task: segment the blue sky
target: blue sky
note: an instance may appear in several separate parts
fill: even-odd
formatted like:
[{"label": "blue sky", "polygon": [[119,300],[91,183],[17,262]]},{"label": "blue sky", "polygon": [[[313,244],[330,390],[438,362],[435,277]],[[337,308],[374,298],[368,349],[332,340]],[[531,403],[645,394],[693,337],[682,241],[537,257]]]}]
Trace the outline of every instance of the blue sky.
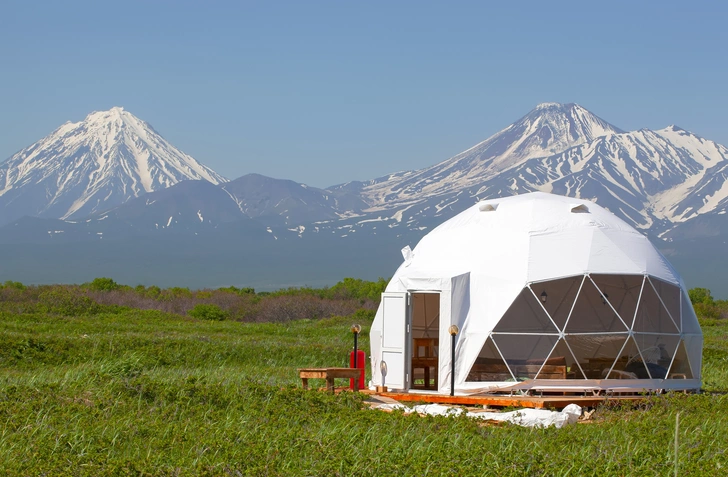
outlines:
[{"label": "blue sky", "polygon": [[154,126],[167,140],[230,179],[254,172],[322,187],[352,180],[366,180],[399,170],[425,167],[445,159],[489,137],[544,101],[576,102],[622,129],[661,128],[672,123],[728,146],[728,34],[724,2],[591,2],[227,2],[145,1],[105,2],[5,0],[0,8],[0,161],[43,137],[67,120],[78,121],[91,111],[121,106]]}]

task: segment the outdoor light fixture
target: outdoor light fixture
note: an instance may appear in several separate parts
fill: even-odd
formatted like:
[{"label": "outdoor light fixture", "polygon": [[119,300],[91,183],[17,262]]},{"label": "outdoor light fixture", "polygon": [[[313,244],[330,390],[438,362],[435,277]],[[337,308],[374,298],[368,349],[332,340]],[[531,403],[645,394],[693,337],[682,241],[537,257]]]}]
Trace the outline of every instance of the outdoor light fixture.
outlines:
[{"label": "outdoor light fixture", "polygon": [[454,324],[451,324],[448,330],[451,337],[451,388],[450,395],[454,397],[454,390],[455,368],[455,353],[456,335],[458,334],[459,330],[458,326]]},{"label": "outdoor light fixture", "polygon": [[609,294],[605,293],[601,295],[602,301],[602,302],[605,306],[607,303],[608,295]]},{"label": "outdoor light fixture", "polygon": [[546,303],[548,296],[544,289],[541,294],[540,297],[541,301],[544,303]]},{"label": "outdoor light fixture", "polygon": [[354,344],[353,365],[353,369],[357,369],[358,365],[357,361],[358,347],[358,335],[361,330],[361,326],[358,324],[353,324],[351,327],[351,331],[354,336]]}]

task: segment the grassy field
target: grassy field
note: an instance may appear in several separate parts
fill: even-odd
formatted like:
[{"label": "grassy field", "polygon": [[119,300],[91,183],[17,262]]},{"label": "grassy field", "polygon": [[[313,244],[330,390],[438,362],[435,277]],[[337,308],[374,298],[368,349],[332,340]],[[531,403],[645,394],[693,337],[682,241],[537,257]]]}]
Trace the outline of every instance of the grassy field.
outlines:
[{"label": "grassy field", "polygon": [[349,327],[356,320],[364,325],[360,346],[368,351],[368,329],[373,313],[361,311],[355,316],[271,323],[202,320],[156,310],[115,309],[112,314],[101,310],[80,317],[36,311],[19,313],[6,310],[0,312],[0,475],[447,475],[532,475],[575,476],[674,475],[675,414],[680,413],[678,475],[726,475],[728,464],[728,320],[704,319],[705,346],[703,379],[706,392],[699,395],[662,395],[635,407],[598,409],[594,421],[558,430],[483,426],[466,418],[420,417],[365,409],[360,396],[350,393],[334,396],[315,391],[301,391],[296,367],[346,365],[351,342]]}]

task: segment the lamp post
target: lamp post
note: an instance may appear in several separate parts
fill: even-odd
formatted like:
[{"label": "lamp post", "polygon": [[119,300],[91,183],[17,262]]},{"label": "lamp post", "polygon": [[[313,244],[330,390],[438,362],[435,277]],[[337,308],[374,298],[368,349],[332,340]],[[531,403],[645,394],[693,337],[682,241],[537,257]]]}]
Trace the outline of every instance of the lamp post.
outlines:
[{"label": "lamp post", "polygon": [[455,367],[455,352],[456,336],[460,330],[457,325],[454,324],[449,327],[449,332],[451,336],[451,385],[450,396],[454,396]]},{"label": "lamp post", "polygon": [[[350,329],[353,334],[354,338],[353,363],[353,369],[358,369],[358,336],[361,330],[361,326],[358,324],[353,324]],[[350,385],[356,392],[360,387],[360,380],[364,381],[363,378],[356,378],[351,381]]]}]

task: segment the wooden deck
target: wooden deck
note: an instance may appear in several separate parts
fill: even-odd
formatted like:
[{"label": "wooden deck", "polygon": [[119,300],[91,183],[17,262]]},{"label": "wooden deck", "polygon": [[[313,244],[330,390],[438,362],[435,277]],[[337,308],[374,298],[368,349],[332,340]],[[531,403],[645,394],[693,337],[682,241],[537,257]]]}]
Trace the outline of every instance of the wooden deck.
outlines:
[{"label": "wooden deck", "polygon": [[365,393],[380,396],[404,402],[437,403],[442,404],[495,407],[493,408],[511,407],[545,409],[562,409],[568,405],[573,403],[583,407],[595,407],[601,403],[621,401],[635,402],[646,399],[644,395],[617,396],[579,396],[575,395],[569,396],[556,395],[550,396],[490,395],[483,394],[479,395],[455,396],[419,393],[396,393],[392,392],[376,393],[370,390],[361,390]]}]

